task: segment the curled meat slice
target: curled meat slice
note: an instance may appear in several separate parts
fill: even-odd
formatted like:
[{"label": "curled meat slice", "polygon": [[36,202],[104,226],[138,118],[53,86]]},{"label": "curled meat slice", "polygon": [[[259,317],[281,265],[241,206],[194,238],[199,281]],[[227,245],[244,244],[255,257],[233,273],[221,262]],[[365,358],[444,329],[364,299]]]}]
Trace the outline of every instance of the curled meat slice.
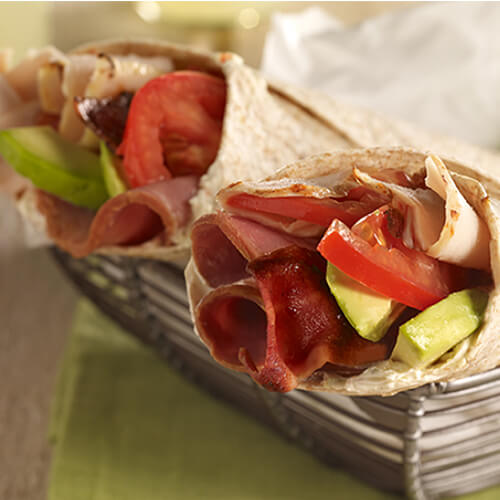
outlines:
[{"label": "curled meat slice", "polygon": [[248,373],[260,384],[270,390],[282,392],[290,391],[317,370],[328,364],[339,366],[345,370],[362,368],[370,363],[388,358],[394,345],[396,329],[392,330],[377,344],[361,338],[344,318],[324,281],[325,261],[314,251],[296,246],[289,246],[254,260],[248,266],[251,278],[239,283],[220,287],[205,296],[196,308],[195,317],[198,332],[209,347],[214,358],[225,366]]},{"label": "curled meat slice", "polygon": [[37,194],[37,203],[39,211],[46,219],[48,236],[56,243],[75,257],[83,257],[100,248],[111,246],[124,246],[141,244],[164,232],[167,243],[176,231],[186,225],[191,215],[189,200],[196,192],[198,179],[192,175],[173,179],[130,190],[112,198],[102,205],[97,213],[81,207],[77,207],[38,189]]},{"label": "curled meat slice", "polygon": [[221,212],[202,217],[194,223],[191,235],[193,258],[201,275],[210,286],[214,287],[238,281],[248,276],[246,269],[247,262],[278,249],[292,245],[304,246],[313,249],[315,245],[314,241],[294,237],[265,226],[251,220]]}]

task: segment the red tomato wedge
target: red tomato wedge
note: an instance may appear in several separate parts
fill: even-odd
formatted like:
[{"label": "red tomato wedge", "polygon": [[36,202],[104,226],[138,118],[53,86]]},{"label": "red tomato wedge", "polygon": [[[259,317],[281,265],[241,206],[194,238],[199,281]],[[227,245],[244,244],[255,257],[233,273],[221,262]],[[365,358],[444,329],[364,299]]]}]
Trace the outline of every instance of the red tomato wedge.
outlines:
[{"label": "red tomato wedge", "polygon": [[319,198],[295,196],[277,197],[264,197],[243,193],[234,195],[227,200],[227,205],[234,208],[267,213],[308,222],[327,228],[333,219],[338,219],[350,226],[359,219],[376,209],[385,202],[378,194],[363,187],[359,187],[351,190],[346,197],[336,199],[332,198]]},{"label": "red tomato wedge", "polygon": [[466,276],[461,269],[428,256],[423,252],[406,247],[401,238],[403,219],[401,213],[388,207],[383,207],[361,220],[350,229],[339,220],[334,220],[320,242],[317,248],[323,257],[350,276],[373,290],[408,306],[422,310],[442,299],[452,292],[460,288],[460,280]]},{"label": "red tomato wedge", "polygon": [[203,175],[217,155],[220,143],[226,98],[226,86],[223,79],[195,71],[179,71],[160,76],[146,83],[133,97],[128,116],[123,140],[117,151],[123,158],[124,170],[130,185],[135,187],[183,175]]}]

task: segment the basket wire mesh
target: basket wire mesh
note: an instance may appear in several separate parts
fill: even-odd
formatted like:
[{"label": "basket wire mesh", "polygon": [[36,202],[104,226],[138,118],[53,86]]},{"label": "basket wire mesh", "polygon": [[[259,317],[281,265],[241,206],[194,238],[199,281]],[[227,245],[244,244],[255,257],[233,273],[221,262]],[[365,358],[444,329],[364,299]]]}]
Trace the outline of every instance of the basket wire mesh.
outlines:
[{"label": "basket wire mesh", "polygon": [[404,494],[415,500],[435,499],[467,493],[500,483],[500,369],[448,383],[432,384],[390,397],[355,397],[295,390],[287,394],[270,393],[260,388],[246,375],[228,370],[215,363],[193,331],[182,270],[168,263],[106,256],[92,256],[77,261],[58,249],[53,249],[54,257],[74,284],[105,313],[142,340],[149,344],[177,370],[215,395],[224,399],[298,443],[327,463],[345,468],[359,478],[378,488]]}]

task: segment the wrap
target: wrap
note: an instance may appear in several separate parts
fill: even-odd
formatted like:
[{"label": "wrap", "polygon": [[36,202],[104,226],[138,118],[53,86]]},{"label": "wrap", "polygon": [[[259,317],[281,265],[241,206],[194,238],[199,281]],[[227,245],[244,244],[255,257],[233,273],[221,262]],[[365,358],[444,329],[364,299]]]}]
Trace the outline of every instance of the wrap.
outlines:
[{"label": "wrap", "polygon": [[[79,114],[88,115],[86,106],[94,97],[102,107],[125,93],[131,96],[159,75],[175,71],[196,71],[223,79],[226,91],[219,145],[212,145],[214,156],[204,170],[182,169],[165,179],[158,173],[159,182],[130,188],[126,193],[113,197],[97,211],[76,207],[37,189],[17,175],[6,174],[6,166],[0,165],[0,183],[17,194],[19,208],[32,225],[51,240],[76,257],[82,257],[94,251],[169,260],[187,257],[189,252],[189,229],[195,219],[213,210],[215,195],[220,188],[238,180],[263,178],[286,164],[313,154],[345,148],[400,145],[431,149],[448,157],[457,157],[468,163],[481,165],[482,169],[493,174],[498,163],[496,155],[453,140],[422,132],[407,124],[388,120],[368,111],[352,107],[319,94],[264,80],[256,71],[246,66],[240,57],[229,53],[209,53],[158,41],[135,41],[119,40],[89,44],[66,55],[50,47],[36,52],[9,71],[3,63],[0,68],[0,128],[49,122],[65,138],[94,151],[99,145],[91,119],[84,124],[75,109],[75,100],[85,103]],[[108,126],[106,139],[121,138],[120,122],[124,104],[119,104]],[[144,151],[144,147],[136,144],[133,149]],[[122,144],[117,153],[126,151]]]},{"label": "wrap", "polygon": [[[493,368],[500,363],[500,319],[499,273],[500,185],[494,177],[473,167],[408,148],[371,148],[323,154],[291,164],[261,182],[239,182],[222,190],[218,195],[220,209],[196,221],[192,233],[192,257],[186,269],[186,278],[195,329],[218,362],[229,368],[249,373],[256,381],[271,390],[286,391],[296,388],[334,392],[352,395],[390,395],[432,382],[452,380]],[[352,235],[355,226],[382,212],[381,206],[397,209],[404,219],[388,218],[393,227],[401,223],[397,239],[415,264],[405,261],[410,270],[403,269],[384,278],[382,285],[392,279],[418,272],[418,261],[430,266],[449,280],[450,288],[439,291],[439,281],[418,296],[422,303],[404,302],[412,305],[378,342],[367,341],[347,325],[325,283],[325,260],[318,251],[327,234],[337,231]],[[425,308],[461,287],[485,285],[489,294],[483,322],[478,329],[425,368],[415,368],[391,357],[401,323]],[[379,243],[375,228],[369,237],[357,232],[375,247]],[[389,264],[400,260],[392,253]],[[396,290],[405,288],[397,283]]]},{"label": "wrap", "polygon": [[[37,52],[3,75],[2,81],[6,90],[15,97],[7,113],[0,118],[1,128],[40,123],[40,110],[45,120],[49,116],[55,119],[58,132],[65,138],[95,151],[98,145],[95,135],[82,121],[75,110],[74,97],[110,98],[124,92],[136,92],[150,79],[166,72],[179,71],[201,72],[221,79],[225,82],[226,92],[222,130],[215,157],[205,172],[182,172],[167,180],[129,189],[125,194],[114,197],[95,212],[71,205],[53,196],[30,187],[24,190],[19,202],[22,212],[57,244],[78,258],[94,251],[170,260],[189,254],[188,229],[191,221],[212,209],[216,192],[223,186],[240,179],[257,179],[270,174],[285,163],[325,150],[350,147],[353,143],[331,124],[327,123],[296,100],[280,94],[278,88],[271,86],[254,70],[246,66],[240,57],[230,53],[215,54],[157,41],[112,41],[86,45],[66,55],[54,49],[47,49]],[[159,230],[138,235],[139,229],[123,234],[124,228],[132,220],[138,224],[155,222]],[[31,113],[23,116],[22,111],[27,105]],[[144,208],[136,215],[138,205]]]}]

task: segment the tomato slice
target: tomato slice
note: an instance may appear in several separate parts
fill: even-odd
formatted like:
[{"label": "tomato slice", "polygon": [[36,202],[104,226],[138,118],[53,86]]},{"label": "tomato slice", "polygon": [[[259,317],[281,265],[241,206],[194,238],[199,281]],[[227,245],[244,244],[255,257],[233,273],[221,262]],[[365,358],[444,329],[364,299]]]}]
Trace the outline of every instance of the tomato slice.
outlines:
[{"label": "tomato slice", "polygon": [[437,260],[420,251],[406,247],[402,241],[403,215],[393,208],[383,207],[358,222],[350,229],[339,220],[334,220],[320,242],[317,248],[321,255],[348,275],[377,292],[413,308],[422,310],[444,298],[450,293],[460,288],[465,273],[455,266]]},{"label": "tomato slice", "polygon": [[227,205],[236,208],[283,216],[291,220],[300,220],[319,225],[323,227],[328,227],[333,219],[338,219],[350,226],[359,219],[383,204],[384,200],[376,193],[363,187],[358,187],[351,190],[346,197],[336,199],[332,198],[318,198],[294,196],[280,197],[264,197],[243,193],[234,195],[227,200]]},{"label": "tomato slice", "polygon": [[128,116],[123,140],[117,151],[123,158],[124,169],[130,186],[135,187],[182,175],[202,175],[214,160],[217,154],[220,142],[226,97],[226,86],[223,79],[195,71],[180,71],[163,75],[148,82],[133,97]]}]

